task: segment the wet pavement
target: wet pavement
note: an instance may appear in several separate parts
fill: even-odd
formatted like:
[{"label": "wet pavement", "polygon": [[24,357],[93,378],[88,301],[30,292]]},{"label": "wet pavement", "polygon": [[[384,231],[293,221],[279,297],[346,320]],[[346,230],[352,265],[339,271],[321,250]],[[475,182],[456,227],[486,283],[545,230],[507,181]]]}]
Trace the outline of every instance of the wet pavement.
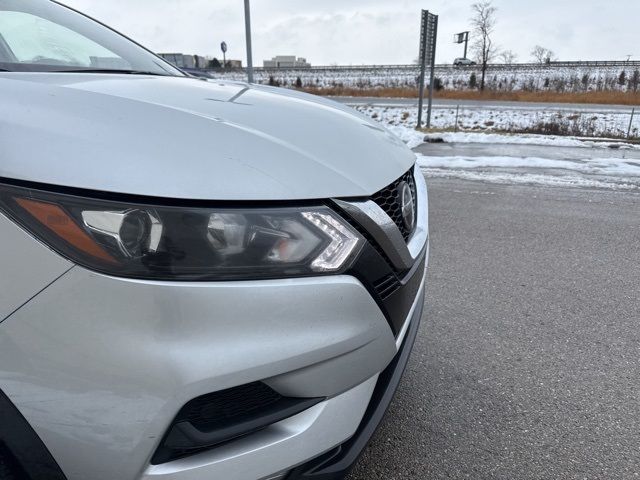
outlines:
[{"label": "wet pavement", "polygon": [[627,147],[613,148],[599,146],[595,147],[562,147],[546,145],[507,144],[472,143],[427,143],[414,148],[415,151],[427,156],[452,157],[505,157],[528,158],[542,158],[547,159],[576,161],[592,159],[620,159],[627,160],[640,166],[640,148],[631,148]]}]

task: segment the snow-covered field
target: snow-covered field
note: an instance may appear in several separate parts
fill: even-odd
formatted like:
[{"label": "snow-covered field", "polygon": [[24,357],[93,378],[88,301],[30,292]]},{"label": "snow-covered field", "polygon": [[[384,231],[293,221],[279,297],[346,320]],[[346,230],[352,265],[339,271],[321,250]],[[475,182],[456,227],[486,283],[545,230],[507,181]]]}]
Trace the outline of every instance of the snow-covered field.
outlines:
[{"label": "snow-covered field", "polygon": [[[640,88],[640,73],[637,66],[587,66],[517,65],[509,68],[502,66],[490,66],[487,75],[487,87],[493,90],[507,91],[528,90],[532,91],[545,90],[557,92],[575,92],[601,90],[627,91]],[[416,88],[419,72],[418,65],[412,66],[344,67],[315,69],[255,70],[255,82],[263,84],[273,84],[286,87],[293,87],[298,83],[307,88],[327,89],[334,87],[342,87],[366,90],[380,88]],[[480,81],[480,69],[475,67],[436,66],[435,77],[439,79],[443,88],[447,90],[464,90],[474,88],[474,84]],[[246,79],[245,73],[241,71],[211,72],[215,77],[241,81]]]},{"label": "snow-covered field", "polygon": [[459,132],[447,132],[422,134],[416,131],[418,137],[422,138],[420,144],[426,140],[437,141],[441,140],[446,143],[487,143],[497,145],[503,144],[514,145],[530,145],[560,147],[591,148],[610,149],[613,142],[619,150],[640,150],[640,145],[628,143],[623,143],[616,139],[579,137],[568,137],[548,135],[530,134],[504,134],[465,132]]},{"label": "snow-covered field", "polygon": [[[586,111],[572,111],[564,109],[549,110],[526,107],[494,108],[469,108],[461,107],[458,112],[455,108],[443,107],[434,107],[432,118],[432,128],[441,129],[455,129],[457,123],[458,128],[465,131],[488,132],[535,133],[592,137],[603,137],[622,138],[627,136],[631,118],[631,106],[628,112],[600,110]],[[360,105],[355,107],[358,111],[387,125],[396,126],[415,126],[417,122],[417,108],[366,106]],[[640,137],[640,115],[636,114],[631,127],[631,137]]]},{"label": "snow-covered field", "polygon": [[[482,132],[447,132],[426,134],[413,130],[416,122],[415,113],[404,108],[380,107],[361,107],[357,109],[382,123],[411,147],[423,152],[417,154],[419,164],[427,176],[455,178],[500,183],[601,188],[640,192],[640,145],[624,143],[614,139],[607,141],[603,139],[525,134],[503,134],[491,133],[492,128],[488,127]],[[418,148],[427,140],[447,143],[453,146],[464,144],[480,151],[479,155],[462,154],[458,155],[435,154],[436,146],[428,148]],[[515,115],[514,118],[502,118],[503,125],[507,122],[521,127],[531,121],[528,117]],[[609,131],[614,118],[606,115],[597,120],[609,128],[600,128],[602,133]],[[508,156],[502,154],[486,155],[487,147],[490,153],[492,146],[502,151],[506,145],[511,152]],[[517,153],[529,151],[536,146],[538,151],[549,153],[549,158]],[[514,111],[495,113],[495,118],[512,116]],[[559,152],[568,148],[572,155],[565,157]],[[424,154],[433,149],[432,155]],[[623,120],[619,119],[617,125],[621,125]],[[451,125],[441,124],[443,128]],[[442,115],[435,119],[443,119]]]}]

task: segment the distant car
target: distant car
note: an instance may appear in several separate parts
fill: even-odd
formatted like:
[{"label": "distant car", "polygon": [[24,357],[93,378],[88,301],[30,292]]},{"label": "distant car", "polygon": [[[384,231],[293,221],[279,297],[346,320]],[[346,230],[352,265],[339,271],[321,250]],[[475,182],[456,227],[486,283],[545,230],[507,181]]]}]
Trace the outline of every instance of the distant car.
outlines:
[{"label": "distant car", "polygon": [[471,66],[476,65],[476,62],[470,59],[466,58],[456,58],[453,62],[455,66]]}]

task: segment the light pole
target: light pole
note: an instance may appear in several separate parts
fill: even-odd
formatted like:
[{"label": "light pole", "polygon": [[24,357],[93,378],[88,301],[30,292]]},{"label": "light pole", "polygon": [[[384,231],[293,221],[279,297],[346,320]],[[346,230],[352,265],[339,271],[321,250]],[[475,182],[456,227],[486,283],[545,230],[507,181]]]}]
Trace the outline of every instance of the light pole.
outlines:
[{"label": "light pole", "polygon": [[250,7],[250,0],[244,0],[245,12],[245,23],[246,37],[247,59],[247,67],[248,83],[253,83],[254,79],[253,70],[252,49],[251,30]]}]

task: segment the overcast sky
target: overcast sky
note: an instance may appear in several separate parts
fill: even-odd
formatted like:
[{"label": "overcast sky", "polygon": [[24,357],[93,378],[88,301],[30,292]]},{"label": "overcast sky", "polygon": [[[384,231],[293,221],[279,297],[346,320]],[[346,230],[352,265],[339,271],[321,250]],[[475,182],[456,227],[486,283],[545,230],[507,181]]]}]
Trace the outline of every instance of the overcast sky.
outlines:
[{"label": "overcast sky", "polygon": [[[470,0],[252,0],[252,17],[254,40],[254,63],[261,66],[264,59],[286,54],[304,56],[314,65],[411,63],[418,55],[419,18],[420,8],[429,8],[440,17],[437,62],[448,62],[462,55],[462,47],[453,44],[453,33],[469,29]],[[640,60],[640,0],[597,1],[593,0],[494,0],[498,10],[495,40],[502,48],[516,51],[519,61],[530,61],[532,46],[539,44],[552,49],[561,60],[584,60],[625,59],[628,53]],[[223,39],[229,44],[228,58],[245,60],[243,10],[243,0],[62,0],[67,4],[99,19],[157,52],[178,52],[220,56],[219,45]]]}]

